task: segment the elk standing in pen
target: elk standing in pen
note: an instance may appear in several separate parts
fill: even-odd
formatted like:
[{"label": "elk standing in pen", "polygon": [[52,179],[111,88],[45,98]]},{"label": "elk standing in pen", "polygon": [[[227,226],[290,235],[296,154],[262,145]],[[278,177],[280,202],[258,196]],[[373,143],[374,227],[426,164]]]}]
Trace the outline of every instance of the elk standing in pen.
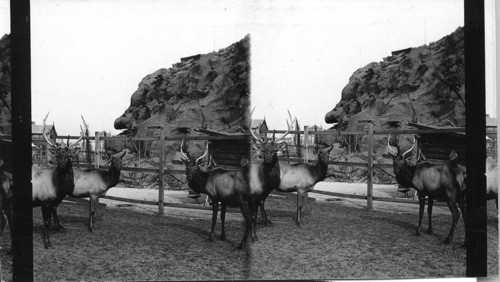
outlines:
[{"label": "elk standing in pen", "polygon": [[122,151],[109,157],[110,161],[110,166],[108,170],[94,169],[83,170],[79,169],[74,169],[74,180],[75,186],[73,192],[68,196],[76,198],[82,198],[89,197],[89,216],[88,227],[89,231],[94,232],[95,230],[94,223],[94,219],[98,204],[98,198],[103,197],[110,188],[114,187],[118,184],[120,177],[122,163],[121,161],[127,150]]},{"label": "elk standing in pen", "polygon": [[39,168],[32,165],[32,186],[33,184],[32,198],[34,207],[40,206],[41,207],[44,224],[43,240],[45,248],[51,247],[49,230],[51,218],[53,214],[55,225],[58,229],[63,229],[59,222],[59,219],[56,212],[57,207],[65,197],[73,192],[74,186],[74,174],[72,164],[72,159],[73,153],[78,150],[74,147],[83,137],[82,135],[76,143],[70,146],[68,139],[68,144],[64,147],[64,143],[57,145],[50,141],[45,130],[45,123],[48,113],[43,122],[43,135],[50,148],[54,153],[56,160],[57,166],[46,168]]},{"label": "elk standing in pen", "polygon": [[396,152],[389,144],[390,135],[389,135],[387,147],[388,147],[393,158],[393,167],[397,182],[405,187],[410,187],[415,189],[418,193],[419,205],[419,219],[416,234],[420,235],[425,204],[425,198],[428,197],[428,214],[429,220],[428,231],[429,235],[433,233],[432,222],[431,218],[433,205],[434,200],[442,200],[446,202],[452,214],[452,224],[448,235],[443,243],[449,243],[452,241],[455,229],[460,216],[460,210],[465,224],[465,184],[466,172],[465,167],[459,164],[456,157],[456,152],[451,161],[443,164],[435,164],[428,162],[421,162],[415,165],[410,165],[406,159],[406,155],[413,150],[415,144],[407,151],[403,153],[399,145]]},{"label": "elk standing in pen", "polygon": [[224,223],[227,206],[239,206],[245,221],[245,231],[241,242],[238,246],[238,250],[245,247],[249,236],[251,236],[252,241],[257,241],[256,228],[256,215],[258,206],[279,183],[279,164],[277,158],[277,153],[279,145],[278,140],[264,141],[251,132],[257,142],[257,145],[264,155],[264,162],[257,164],[251,164],[242,168],[231,170],[218,167],[209,170],[200,167],[200,160],[208,153],[208,144],[203,155],[194,161],[189,158],[181,149],[181,152],[186,159],[183,161],[186,166],[186,174],[190,187],[197,192],[207,194],[210,198],[212,202],[212,225],[209,239],[213,241],[218,210],[218,203],[221,202],[221,220],[222,224],[221,239],[225,239]]}]

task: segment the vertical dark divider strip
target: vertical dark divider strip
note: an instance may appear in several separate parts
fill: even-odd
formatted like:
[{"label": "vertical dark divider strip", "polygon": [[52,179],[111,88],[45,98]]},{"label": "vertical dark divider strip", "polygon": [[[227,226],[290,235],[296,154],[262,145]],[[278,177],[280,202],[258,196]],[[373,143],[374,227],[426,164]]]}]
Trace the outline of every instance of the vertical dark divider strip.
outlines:
[{"label": "vertical dark divider strip", "polygon": [[465,0],[465,24],[464,29],[465,33],[465,70],[466,122],[466,156],[467,174],[466,211],[467,215],[466,234],[467,255],[466,262],[466,277],[485,277],[487,273],[487,245],[486,222],[486,180],[485,176],[486,140],[485,127],[486,123],[485,108],[485,63],[484,4],[484,0]]},{"label": "vertical dark divider strip", "polygon": [[31,94],[30,37],[30,0],[11,0],[11,51],[12,87],[11,91],[12,97],[12,133],[13,155],[13,225],[12,229],[13,241],[12,251],[13,259],[13,281],[33,281],[33,230],[31,169]]}]

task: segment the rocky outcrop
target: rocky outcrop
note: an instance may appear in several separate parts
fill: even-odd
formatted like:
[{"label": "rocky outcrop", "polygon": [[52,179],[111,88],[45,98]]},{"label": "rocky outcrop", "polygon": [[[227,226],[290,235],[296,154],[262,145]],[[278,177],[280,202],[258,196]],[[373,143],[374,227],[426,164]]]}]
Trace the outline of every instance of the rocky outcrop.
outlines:
[{"label": "rocky outcrop", "polygon": [[250,38],[247,36],[242,40],[216,52],[183,58],[171,68],[159,70],[146,76],[139,84],[138,89],[132,94],[130,106],[123,115],[115,120],[114,125],[115,129],[124,129],[124,135],[131,136],[147,136],[152,134],[152,126],[165,127],[167,136],[176,136],[183,133],[187,130],[194,134],[194,128],[206,128],[221,131],[235,131],[239,127],[248,128],[247,114],[250,98],[249,93],[250,57]]},{"label": "rocky outcrop", "polygon": [[[114,128],[125,130],[120,134],[131,137],[158,136],[163,129],[166,137],[178,137],[204,135],[196,129],[208,129],[212,131],[227,132],[235,132],[248,129],[250,122],[248,109],[250,102],[250,38],[248,34],[244,39],[216,52],[185,57],[168,69],[161,69],[143,78],[136,91],[132,95],[129,108],[114,123]],[[159,141],[119,142],[115,141],[110,144],[115,150],[120,150],[124,147],[130,148],[133,152],[139,152],[142,160],[147,160],[148,165],[158,166]],[[176,164],[175,160],[179,158],[180,141],[165,141],[165,154],[164,158],[167,169],[183,170],[185,166]],[[205,140],[188,142],[188,150],[192,157],[196,157],[202,154],[205,148]],[[170,188],[183,181],[185,176],[179,174],[175,176],[177,180],[167,180]],[[155,174],[145,173],[146,182],[154,181]]]},{"label": "rocky outcrop", "polygon": [[464,95],[464,31],[460,27],[456,31],[438,41],[423,46],[397,51],[380,62],[374,62],[355,71],[342,91],[342,98],[334,108],[325,115],[325,123],[337,123],[334,128],[350,130],[362,129],[364,125],[361,121],[371,120],[374,124],[376,129],[407,128],[406,123],[411,121],[434,125],[451,124],[463,126],[465,112]]},{"label": "rocky outcrop", "polygon": [[11,131],[11,72],[10,39],[10,35],[4,35],[0,40],[0,133],[10,133]]},{"label": "rocky outcrop", "polygon": [[[369,124],[373,124],[374,130],[387,129],[404,129],[411,128],[407,122],[417,122],[429,125],[465,126],[465,110],[464,95],[465,91],[464,42],[464,33],[462,28],[458,28],[455,32],[435,42],[422,46],[395,51],[380,62],[373,62],[355,71],[342,91],[341,99],[333,109],[325,115],[325,122],[334,124],[333,129],[350,131],[367,130]],[[348,135],[330,136],[326,135],[321,137],[323,143],[336,145],[330,157],[338,161],[366,162],[368,158],[368,143],[365,136]],[[373,159],[375,163],[391,164],[393,160],[386,155],[387,136],[374,135]],[[361,181],[366,178],[366,168],[336,167],[337,179],[352,181]],[[413,141],[413,135],[400,135],[398,144],[404,149],[409,148]],[[377,170],[374,172],[376,181],[387,182],[395,181],[387,174]]]}]

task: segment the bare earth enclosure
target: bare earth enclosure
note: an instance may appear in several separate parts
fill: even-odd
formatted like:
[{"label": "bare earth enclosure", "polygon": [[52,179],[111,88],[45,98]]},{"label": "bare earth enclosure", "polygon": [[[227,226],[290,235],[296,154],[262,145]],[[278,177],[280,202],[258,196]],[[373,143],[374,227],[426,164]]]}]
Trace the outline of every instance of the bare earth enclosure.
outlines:
[{"label": "bare earth enclosure", "polygon": [[[318,197],[312,192],[306,204],[302,227],[297,227],[294,221],[295,211],[295,194],[273,192],[266,202],[268,214],[273,223],[269,226],[258,225],[258,240],[242,251],[234,250],[243,233],[242,218],[239,213],[229,213],[227,219],[227,241],[215,240],[209,243],[210,211],[178,208],[167,208],[163,217],[157,215],[154,207],[116,202],[99,208],[95,233],[91,234],[86,228],[88,205],[84,202],[64,201],[58,209],[61,221],[67,232],[53,232],[51,237],[53,248],[44,249],[41,235],[42,221],[40,209],[34,209],[34,276],[36,281],[73,280],[190,280],[223,279],[366,279],[452,277],[465,277],[466,249],[461,246],[464,241],[464,227],[461,218],[453,241],[449,246],[442,243],[452,221],[447,207],[436,206],[433,216],[434,234],[423,233],[419,238],[415,235],[418,205],[374,202],[374,210],[369,211],[364,208],[365,202],[326,196]],[[498,276],[498,224],[497,211],[493,202],[488,202],[488,276]],[[3,279],[9,281],[11,276],[10,234],[5,229],[0,252]],[[217,227],[216,235],[220,235],[220,222]],[[427,219],[425,214],[424,231],[427,227]]]}]

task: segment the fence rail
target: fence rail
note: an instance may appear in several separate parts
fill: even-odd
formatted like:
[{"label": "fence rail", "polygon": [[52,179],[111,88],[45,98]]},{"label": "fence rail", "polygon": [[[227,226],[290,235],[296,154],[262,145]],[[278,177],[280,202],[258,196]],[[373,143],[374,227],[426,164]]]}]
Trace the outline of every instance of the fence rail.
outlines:
[{"label": "fence rail", "polygon": [[[360,131],[335,131],[331,130],[323,131],[313,131],[306,127],[302,130],[289,131],[289,134],[298,134],[304,137],[303,144],[290,146],[302,149],[303,152],[302,157],[293,157],[287,158],[291,161],[313,162],[309,158],[309,149],[311,145],[308,136],[315,135],[330,135],[334,136],[345,135],[358,135],[367,136],[368,148],[368,155],[365,162],[331,161],[328,164],[332,166],[338,166],[361,167],[366,168],[368,173],[367,182],[367,195],[365,196],[319,191],[313,190],[313,193],[350,198],[367,199],[367,208],[371,210],[373,201],[382,201],[402,203],[416,203],[416,201],[376,197],[373,196],[373,169],[393,168],[391,164],[381,164],[373,163],[373,146],[374,140],[373,136],[377,135],[400,134],[421,134],[444,133],[465,133],[465,127],[441,129],[376,130],[373,129],[373,125],[369,123],[368,130]],[[158,205],[160,215],[164,214],[164,206],[197,208],[193,206],[181,204],[168,204],[164,203],[164,192],[166,184],[162,181],[165,174],[182,174],[185,170],[176,170],[164,165],[165,145],[165,141],[196,140],[232,140],[243,139],[247,140],[253,137],[249,134],[244,134],[228,136],[197,136],[175,137],[165,136],[163,129],[158,136],[138,137],[112,136],[101,136],[97,131],[95,136],[86,136],[82,139],[93,141],[97,144],[103,141],[113,140],[114,141],[155,141],[159,142],[160,150],[159,162],[158,167],[154,168],[122,167],[123,171],[158,173],[159,184],[158,201],[141,201],[123,198],[107,196],[105,198],[121,201],[141,203]],[[99,167],[105,169],[110,168],[107,166],[98,166],[99,155],[104,151],[97,147],[97,151],[87,151],[85,153],[94,155],[94,164],[76,164],[77,167]],[[283,134],[287,132],[286,130],[269,130],[265,131],[261,131],[261,134]],[[56,138],[71,139],[79,139],[81,136],[59,136]],[[488,128],[486,133],[492,136],[496,134],[496,129]],[[287,159],[284,155],[281,159]],[[209,209],[204,206],[203,209]]]}]

